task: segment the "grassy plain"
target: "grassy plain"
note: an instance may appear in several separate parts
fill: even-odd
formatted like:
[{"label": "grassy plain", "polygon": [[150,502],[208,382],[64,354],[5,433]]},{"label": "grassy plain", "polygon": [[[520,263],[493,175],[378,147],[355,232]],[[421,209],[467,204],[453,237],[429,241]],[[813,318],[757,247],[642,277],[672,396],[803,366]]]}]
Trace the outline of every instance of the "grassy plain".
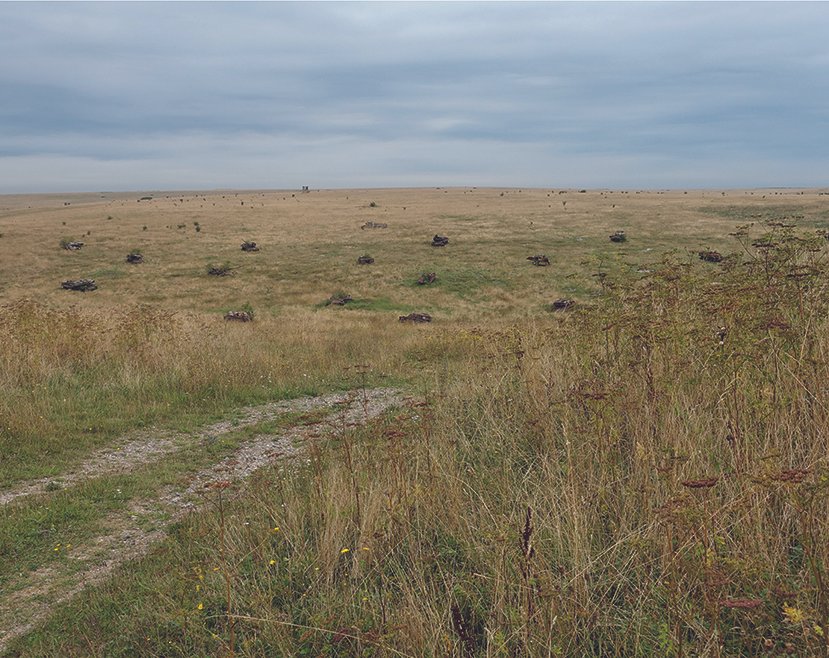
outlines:
[{"label": "grassy plain", "polygon": [[[54,612],[51,621],[11,646],[11,655],[500,656],[826,655],[829,618],[829,522],[827,515],[829,427],[826,242],[817,232],[829,229],[829,197],[818,191],[594,191],[466,188],[423,190],[236,191],[0,197],[0,487],[7,490],[34,478],[58,476],[138,427],[190,430],[251,403],[377,385],[397,386],[426,401],[310,449],[307,464],[261,472],[249,485],[216,501],[222,508],[188,516],[154,552]],[[72,560],[54,547],[91,541],[102,519],[233,448],[243,437],[171,457],[161,465],[42,494],[8,506],[0,523],[0,585],[8,594],[26,586],[26,574],[51,562],[58,571]],[[100,289],[86,294],[61,290],[62,279],[94,277]],[[225,322],[222,313],[249,305],[256,313],[252,324]],[[401,325],[396,316],[413,311],[433,314],[430,326]],[[735,254],[720,264],[702,263],[695,254],[703,248]],[[573,312],[551,313],[548,304],[561,296],[578,301]],[[206,267],[221,262],[236,268],[230,277],[208,277]],[[356,298],[346,307],[323,306],[339,290]],[[436,272],[438,282],[425,288],[413,283],[422,272]],[[537,269],[525,258],[543,252],[552,266]],[[61,239],[83,240],[80,252],[61,250]],[[444,249],[428,245],[436,232],[451,238]],[[240,252],[246,238],[260,243],[259,253]],[[124,261],[135,248],[146,258],[139,266]],[[607,240],[615,229],[628,232],[625,244]],[[368,221],[388,223],[386,229],[360,229]],[[375,257],[373,266],[355,263],[363,253]]]}]

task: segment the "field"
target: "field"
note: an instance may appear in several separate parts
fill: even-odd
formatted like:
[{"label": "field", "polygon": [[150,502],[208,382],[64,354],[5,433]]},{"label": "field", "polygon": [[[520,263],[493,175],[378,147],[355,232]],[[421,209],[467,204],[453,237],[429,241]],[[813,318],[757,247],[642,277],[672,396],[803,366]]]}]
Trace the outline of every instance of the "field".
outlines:
[{"label": "field", "polygon": [[[108,193],[0,197],[0,653],[12,656],[829,656],[829,268],[829,195],[819,190],[678,191],[441,188],[423,189]],[[62,280],[94,278],[93,292],[65,291]],[[428,325],[397,321],[412,312],[432,315]],[[226,321],[227,311],[252,312],[253,322]],[[547,254],[550,266],[536,268],[527,257]],[[342,293],[354,299],[343,307],[325,302]],[[722,261],[704,262],[699,251],[718,251]],[[208,276],[210,266],[230,267],[228,276]],[[557,298],[576,302],[567,310],[550,309]],[[435,234],[450,237],[446,247],[430,246]],[[417,278],[432,271],[438,280],[418,286]],[[244,240],[256,241],[260,251],[242,252]],[[126,263],[130,252],[141,252],[143,263]],[[627,241],[608,240],[619,229]]]}]

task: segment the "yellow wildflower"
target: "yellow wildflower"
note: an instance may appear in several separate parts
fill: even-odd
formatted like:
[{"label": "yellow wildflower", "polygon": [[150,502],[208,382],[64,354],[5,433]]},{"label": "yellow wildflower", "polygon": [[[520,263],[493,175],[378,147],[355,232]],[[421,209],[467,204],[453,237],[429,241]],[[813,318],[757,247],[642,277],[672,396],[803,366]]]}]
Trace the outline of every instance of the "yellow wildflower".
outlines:
[{"label": "yellow wildflower", "polygon": [[806,617],[806,615],[804,611],[795,607],[789,606],[785,603],[783,606],[783,611],[789,622],[793,624],[799,624],[803,622]]},{"label": "yellow wildflower", "polygon": [[350,549],[348,548],[343,548],[342,550],[341,548],[340,554],[344,554],[350,552]]},{"label": "yellow wildflower", "polygon": [[276,560],[274,559],[272,559],[269,561],[269,565],[272,566],[276,564]]},{"label": "yellow wildflower", "polygon": [[199,602],[197,606],[197,610],[202,611],[204,607],[202,602]]}]

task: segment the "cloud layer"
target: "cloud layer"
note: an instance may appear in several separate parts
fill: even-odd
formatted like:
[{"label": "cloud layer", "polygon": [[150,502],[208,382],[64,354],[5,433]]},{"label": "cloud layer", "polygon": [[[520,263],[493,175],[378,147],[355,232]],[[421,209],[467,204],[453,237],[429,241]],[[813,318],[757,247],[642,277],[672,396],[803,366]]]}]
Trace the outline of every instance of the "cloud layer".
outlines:
[{"label": "cloud layer", "polygon": [[829,7],[823,3],[364,3],[0,3],[0,193],[28,192],[237,187],[257,188],[488,185],[608,187],[737,187],[825,185],[829,162]]}]

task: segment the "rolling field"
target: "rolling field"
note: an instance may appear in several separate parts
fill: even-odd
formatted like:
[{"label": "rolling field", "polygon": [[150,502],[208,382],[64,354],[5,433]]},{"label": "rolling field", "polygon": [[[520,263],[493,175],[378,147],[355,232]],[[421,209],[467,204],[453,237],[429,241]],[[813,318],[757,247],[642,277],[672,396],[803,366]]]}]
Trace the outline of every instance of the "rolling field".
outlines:
[{"label": "rolling field", "polygon": [[[107,193],[0,197],[0,608],[0,653],[16,656],[636,656],[829,655],[829,337],[827,333],[829,196],[819,190],[627,191],[449,188],[428,189]],[[94,292],[64,291],[62,280],[94,278]],[[398,315],[430,313],[430,324],[400,323]],[[253,323],[225,321],[233,309],[253,312]],[[324,304],[335,293],[353,297],[344,307]],[[228,265],[231,276],[208,276],[212,265]],[[721,252],[719,263],[702,262],[701,250]],[[567,311],[551,311],[552,301],[574,299]],[[551,266],[535,267],[527,258],[547,254]],[[450,237],[446,247],[429,245],[435,234]],[[259,252],[242,252],[244,240],[257,241]],[[436,282],[417,286],[419,275],[432,272]],[[139,265],[124,261],[135,250],[145,257]],[[617,229],[627,232],[622,244],[608,240]],[[85,242],[78,252],[60,246],[72,240]]]}]

